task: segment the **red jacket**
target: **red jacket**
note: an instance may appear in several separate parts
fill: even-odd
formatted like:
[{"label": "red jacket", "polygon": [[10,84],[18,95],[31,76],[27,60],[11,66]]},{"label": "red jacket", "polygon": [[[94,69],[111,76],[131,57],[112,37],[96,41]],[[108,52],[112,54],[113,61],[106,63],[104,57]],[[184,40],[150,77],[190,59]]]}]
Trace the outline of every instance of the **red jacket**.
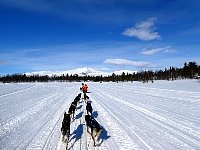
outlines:
[{"label": "red jacket", "polygon": [[86,85],[83,86],[83,91],[86,92],[87,92],[88,86]]}]

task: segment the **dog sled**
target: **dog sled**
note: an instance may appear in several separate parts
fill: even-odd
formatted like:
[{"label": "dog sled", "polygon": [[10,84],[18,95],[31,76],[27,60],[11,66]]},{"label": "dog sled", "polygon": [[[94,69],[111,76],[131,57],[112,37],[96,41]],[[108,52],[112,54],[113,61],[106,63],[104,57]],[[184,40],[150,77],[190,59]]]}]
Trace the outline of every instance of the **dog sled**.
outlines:
[{"label": "dog sled", "polygon": [[[84,92],[83,95],[80,92],[78,95],[71,104],[67,114],[65,111],[61,129],[62,137],[62,141],[65,145],[66,143],[66,149],[68,149],[68,147],[73,148],[71,147],[75,148],[74,145],[76,143],[77,139],[84,145],[86,146],[85,148],[87,149],[87,138],[90,137],[88,142],[90,143],[90,142],[92,138],[93,144],[92,146],[99,146],[99,139],[103,131],[103,130],[99,124],[94,118],[92,115],[92,107],[91,102],[88,95],[85,94],[87,93],[91,93],[87,91],[88,92]],[[85,132],[85,137],[81,135],[80,134],[79,132],[81,132],[79,129],[82,128],[82,131],[85,126],[85,130],[83,131],[82,132]],[[76,129],[70,135],[70,127],[72,123],[72,128]],[[74,117],[75,113],[82,107],[82,111],[80,110],[79,114],[75,116]],[[85,139],[86,144],[82,143],[85,142],[80,138],[85,138],[86,140]],[[84,115],[85,113],[85,117],[82,117],[81,111]],[[75,128],[73,126],[74,123],[76,123]],[[81,98],[81,94],[84,97],[82,98]],[[80,123],[78,120],[76,119],[80,119]],[[81,105],[81,107],[79,106],[76,105]],[[78,133],[79,135],[75,135]],[[83,102],[84,100],[85,102],[85,103]],[[72,118],[73,120],[73,121],[71,120]],[[88,135],[89,132],[89,137]]]}]

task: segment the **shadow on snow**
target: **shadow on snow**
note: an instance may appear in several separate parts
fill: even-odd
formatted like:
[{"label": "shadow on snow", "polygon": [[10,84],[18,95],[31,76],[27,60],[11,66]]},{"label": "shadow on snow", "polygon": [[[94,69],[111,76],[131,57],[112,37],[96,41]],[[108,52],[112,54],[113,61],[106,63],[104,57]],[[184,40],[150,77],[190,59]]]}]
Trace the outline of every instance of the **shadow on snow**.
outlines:
[{"label": "shadow on snow", "polygon": [[96,118],[98,117],[98,112],[96,111],[95,110],[92,114],[93,117]]},{"label": "shadow on snow", "polygon": [[82,116],[84,112],[83,111],[81,112],[80,113],[76,115],[75,119],[80,119]]},{"label": "shadow on snow", "polygon": [[83,124],[81,124],[76,128],[78,129],[74,130],[75,131],[71,134],[74,135],[70,140],[69,142],[74,139],[76,140],[74,142],[69,149],[73,148],[74,144],[79,140],[81,139],[83,132]]},{"label": "shadow on snow", "polygon": [[100,127],[104,130],[103,131],[100,137],[101,141],[99,144],[100,146],[103,142],[104,141],[110,138],[112,136],[108,135],[108,134],[107,130],[102,126]]}]

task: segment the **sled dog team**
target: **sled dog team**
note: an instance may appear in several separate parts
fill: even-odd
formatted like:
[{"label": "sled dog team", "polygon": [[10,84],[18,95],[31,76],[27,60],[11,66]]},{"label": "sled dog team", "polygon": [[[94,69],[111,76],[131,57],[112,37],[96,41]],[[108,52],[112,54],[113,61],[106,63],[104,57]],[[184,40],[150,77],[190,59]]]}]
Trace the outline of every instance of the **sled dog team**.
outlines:
[{"label": "sled dog team", "polygon": [[[91,136],[93,140],[94,144],[94,146],[98,145],[99,138],[103,130],[99,124],[94,118],[92,115],[92,108],[91,101],[89,101],[89,97],[86,94],[87,91],[82,90],[84,89],[83,87],[79,89],[83,91],[83,98],[86,104],[86,109],[85,120],[87,128],[87,132],[90,133]],[[77,109],[77,104],[80,102],[81,98],[81,93],[79,93],[71,104],[69,108],[68,113],[65,112],[64,114],[64,118],[63,118],[61,130],[62,134],[62,141],[68,143],[69,138],[70,134],[70,127],[71,119],[74,119],[75,110]]]}]

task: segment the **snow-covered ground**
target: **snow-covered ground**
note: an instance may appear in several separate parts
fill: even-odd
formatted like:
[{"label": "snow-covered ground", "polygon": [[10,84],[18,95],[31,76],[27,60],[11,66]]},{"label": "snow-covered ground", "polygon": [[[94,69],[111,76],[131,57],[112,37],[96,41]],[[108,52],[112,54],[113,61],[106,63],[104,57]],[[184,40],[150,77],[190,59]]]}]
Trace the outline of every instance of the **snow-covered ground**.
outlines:
[{"label": "snow-covered ground", "polygon": [[[75,119],[71,123],[71,133],[68,146],[68,149],[73,150],[85,149],[114,150],[155,149],[155,150],[164,149],[174,150],[181,149],[200,149],[200,82],[196,80],[179,80],[175,81],[157,81],[154,83],[145,84],[137,82],[131,83],[88,83],[90,93],[88,93],[93,107],[93,115],[103,128],[103,132],[100,139],[100,146],[94,148],[91,137],[86,131],[84,116],[85,114],[85,104],[82,100],[78,105],[75,115]],[[81,83],[58,83],[29,83],[7,84],[0,84],[0,149],[3,150],[38,150],[42,149],[49,150],[65,150],[65,144],[62,143],[60,130],[64,112],[68,110],[70,104],[78,94]]]}]

